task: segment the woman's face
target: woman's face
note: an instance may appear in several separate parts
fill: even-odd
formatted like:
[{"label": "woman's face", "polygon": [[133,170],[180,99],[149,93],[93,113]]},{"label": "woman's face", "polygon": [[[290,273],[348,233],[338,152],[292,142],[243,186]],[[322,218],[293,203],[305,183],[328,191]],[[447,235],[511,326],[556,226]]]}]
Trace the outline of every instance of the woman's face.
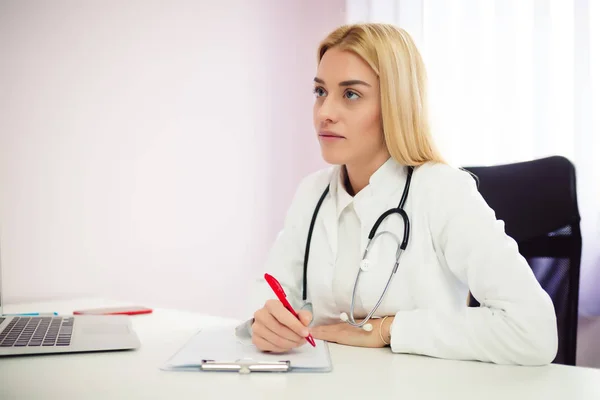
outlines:
[{"label": "woman's face", "polygon": [[384,142],[381,118],[380,92],[378,78],[374,71],[360,57],[353,53],[332,48],[326,52],[319,63],[314,83],[315,88],[314,121],[315,129],[318,135],[323,158],[327,163],[342,165],[362,165],[370,163],[379,156],[387,157],[387,150]]}]

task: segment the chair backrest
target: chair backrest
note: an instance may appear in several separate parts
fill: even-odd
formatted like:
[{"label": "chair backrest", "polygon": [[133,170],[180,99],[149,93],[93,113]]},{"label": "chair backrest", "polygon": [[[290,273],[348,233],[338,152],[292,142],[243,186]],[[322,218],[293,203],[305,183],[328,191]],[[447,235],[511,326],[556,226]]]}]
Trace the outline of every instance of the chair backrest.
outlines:
[{"label": "chair backrest", "polygon": [[[559,348],[554,363],[575,365],[578,315],[580,265],[582,242],[580,228],[580,218],[577,201],[575,168],[567,158],[554,156],[535,160],[503,165],[462,168],[475,175],[480,193],[496,214],[497,218],[505,223],[505,232],[518,243],[520,253],[526,258],[540,284],[552,299],[556,311],[559,337]],[[469,301],[469,306],[479,306],[477,300],[471,297]]]}]

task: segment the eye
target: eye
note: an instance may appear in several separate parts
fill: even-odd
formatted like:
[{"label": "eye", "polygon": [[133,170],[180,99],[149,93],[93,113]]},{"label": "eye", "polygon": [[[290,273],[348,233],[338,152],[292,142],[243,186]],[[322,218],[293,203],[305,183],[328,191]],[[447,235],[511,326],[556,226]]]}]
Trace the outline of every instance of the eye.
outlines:
[{"label": "eye", "polygon": [[317,97],[321,97],[325,96],[326,92],[322,87],[318,86],[314,88],[313,91]]},{"label": "eye", "polygon": [[350,90],[349,90],[344,93],[344,95],[345,97],[350,100],[355,100],[361,97],[355,92]]}]

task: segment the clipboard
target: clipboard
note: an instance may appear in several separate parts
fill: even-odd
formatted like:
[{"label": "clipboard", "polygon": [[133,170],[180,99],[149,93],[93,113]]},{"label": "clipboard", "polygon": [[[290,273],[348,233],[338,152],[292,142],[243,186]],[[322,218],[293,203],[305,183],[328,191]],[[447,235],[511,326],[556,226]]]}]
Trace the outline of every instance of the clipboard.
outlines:
[{"label": "clipboard", "polygon": [[301,346],[286,353],[275,354],[262,352],[253,345],[250,338],[243,338],[236,335],[235,326],[223,326],[203,328],[199,331],[160,368],[167,371],[235,372],[242,374],[258,372],[331,372],[332,366],[328,345],[326,341],[317,340],[314,348],[308,344]]},{"label": "clipboard", "polygon": [[268,362],[257,362],[251,359],[247,360],[238,360],[235,362],[220,362],[212,360],[202,360],[200,366],[200,370],[205,371],[217,371],[236,372],[244,374],[255,372],[289,372],[291,369],[291,365],[290,361]]}]

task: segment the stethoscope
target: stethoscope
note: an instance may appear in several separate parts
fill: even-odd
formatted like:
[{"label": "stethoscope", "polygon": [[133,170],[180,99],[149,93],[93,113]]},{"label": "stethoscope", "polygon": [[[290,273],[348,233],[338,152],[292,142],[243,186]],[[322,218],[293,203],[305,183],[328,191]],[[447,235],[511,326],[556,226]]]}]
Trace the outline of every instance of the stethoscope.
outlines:
[{"label": "stethoscope", "polygon": [[[412,175],[414,168],[409,165],[405,186],[398,207],[389,209],[381,215],[374,224],[368,236],[368,242],[362,257],[353,288],[350,310],[350,315],[344,312],[340,314],[340,319],[345,322],[368,331],[372,331],[372,325],[367,323],[377,310],[384,298],[394,276],[397,271],[401,254],[406,249],[408,242],[410,229],[408,216],[404,210],[404,206],[408,195]],[[383,234],[388,234],[392,236],[398,244],[396,255],[395,263],[382,293],[374,307],[362,321],[356,322],[354,316],[354,306],[357,286],[362,272],[366,272],[370,267],[370,263],[367,257],[372,246],[376,239]],[[302,294],[303,308],[308,308],[312,313],[312,304],[307,301],[307,268],[313,231],[317,216],[323,202],[329,191],[330,187],[329,184],[322,194],[314,210],[309,229],[304,258],[303,273],[303,289]],[[402,242],[394,233],[387,231],[377,232],[380,225],[385,219],[392,214],[399,214],[403,220],[404,224],[404,230]]]}]

